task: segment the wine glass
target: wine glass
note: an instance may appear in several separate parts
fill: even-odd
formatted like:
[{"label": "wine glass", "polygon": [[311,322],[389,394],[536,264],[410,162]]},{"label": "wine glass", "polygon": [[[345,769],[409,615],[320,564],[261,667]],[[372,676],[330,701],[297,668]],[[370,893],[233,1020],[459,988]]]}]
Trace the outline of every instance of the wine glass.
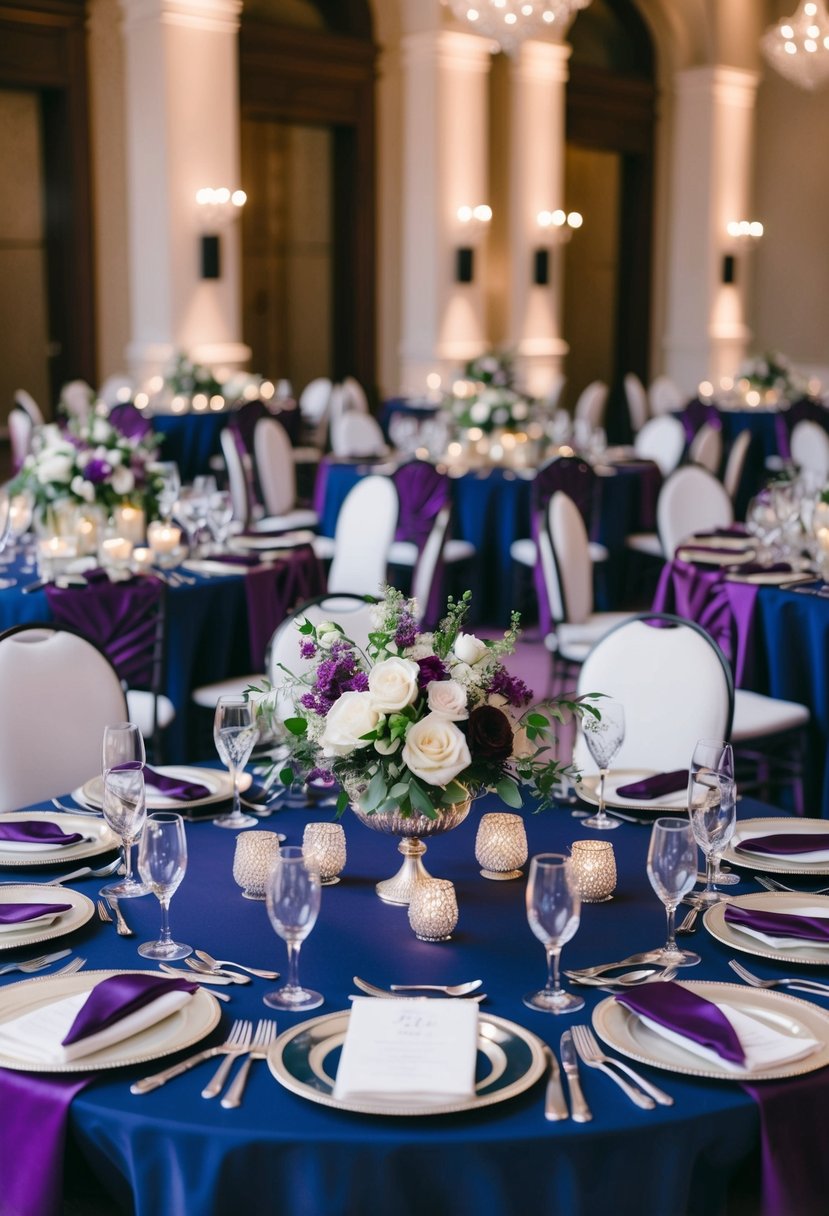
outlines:
[{"label": "wine glass", "polygon": [[734,833],[736,817],[735,783],[732,779],[712,770],[702,768],[689,777],[689,815],[694,836],[706,858],[706,887],[697,897],[701,903],[712,904],[727,899],[715,889],[715,852],[725,848]]},{"label": "wine glass", "polygon": [[562,854],[548,853],[532,857],[526,893],[526,903],[528,922],[533,933],[545,946],[547,958],[547,982],[544,989],[525,995],[522,1000],[527,1007],[555,1014],[575,1012],[584,1006],[584,999],[562,989],[559,976],[559,960],[563,945],[572,938],[579,926],[581,899],[570,859]]},{"label": "wine glass", "polygon": [[122,881],[108,885],[101,890],[100,895],[121,899],[145,895],[150,888],[133,878],[131,852],[133,843],[140,835],[146,820],[146,809],[143,764],[133,760],[104,772],[103,816],[105,821],[121,839],[122,846],[124,877]]},{"label": "wine glass", "polygon": [[157,498],[159,511],[163,522],[169,525],[181,490],[181,482],[179,469],[177,463],[173,461],[160,461],[152,463],[147,470],[157,481]]},{"label": "wine glass", "polygon": [[264,1003],[272,1008],[299,1011],[314,1009],[323,1003],[324,997],[318,992],[303,988],[299,983],[298,962],[301,945],[313,928],[319,912],[321,896],[321,883],[320,876],[311,859],[299,847],[288,847],[280,850],[266,884],[266,899],[269,918],[276,933],[286,942],[288,954],[288,973],[285,985],[263,996]]},{"label": "wine glass", "polygon": [[258,736],[255,707],[248,699],[236,696],[222,696],[217,703],[214,720],[214,739],[220,759],[228,768],[233,784],[233,812],[213,820],[214,824],[223,828],[238,829],[253,826],[258,822],[253,816],[242,813],[239,789],[239,775],[247,763]]},{"label": "wine glass", "polygon": [[675,818],[658,818],[653,825],[647,859],[647,873],[652,886],[666,908],[668,932],[667,941],[660,954],[659,961],[667,966],[691,966],[700,962],[700,955],[677,947],[675,932],[675,912],[680,901],[695,885],[697,870],[697,847],[691,825],[687,820]]},{"label": "wine glass", "polygon": [[[724,740],[710,739],[701,739],[695,746],[691,761],[689,773],[689,782],[701,768],[718,774],[733,781],[735,777],[733,750],[731,744]],[[739,875],[720,868],[720,858],[729,841],[724,839],[711,850],[714,864],[713,883],[718,886],[738,884],[740,880]]]},{"label": "wine glass", "polygon": [[139,871],[148,888],[159,900],[162,918],[159,940],[139,945],[138,952],[142,957],[165,960],[184,959],[192,953],[194,947],[176,942],[172,939],[169,924],[169,906],[173,895],[183,879],[187,865],[187,843],[184,823],[180,815],[172,812],[157,812],[147,817],[140,843],[138,858]]},{"label": "wine glass", "polygon": [[102,769],[104,774],[113,769],[120,769],[126,766],[144,766],[146,760],[144,739],[138,726],[130,722],[121,722],[105,726],[103,738],[102,755]]},{"label": "wine glass", "polygon": [[599,707],[600,719],[586,713],[582,720],[582,728],[589,753],[600,770],[599,809],[597,814],[583,820],[584,826],[602,830],[614,829],[620,826],[620,821],[606,816],[604,794],[606,776],[611,764],[618,754],[625,737],[625,726],[624,707],[618,702],[610,700],[602,700]]},{"label": "wine glass", "polygon": [[220,552],[226,544],[233,516],[233,505],[230,491],[216,491],[210,495],[208,503],[207,525]]},{"label": "wine glass", "polygon": [[[0,492],[0,558],[6,547],[11,531],[12,512],[11,503],[11,498],[7,492]],[[0,578],[0,591],[16,585],[16,579]]]}]

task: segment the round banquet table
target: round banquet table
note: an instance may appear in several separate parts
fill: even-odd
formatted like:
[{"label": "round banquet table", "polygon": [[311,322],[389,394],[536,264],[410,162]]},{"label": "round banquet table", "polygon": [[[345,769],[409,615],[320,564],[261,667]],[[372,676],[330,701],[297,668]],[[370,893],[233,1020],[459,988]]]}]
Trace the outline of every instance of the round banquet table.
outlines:
[{"label": "round banquet table", "polygon": [[[293,1216],[393,1211],[401,1216],[518,1216],[530,1209],[579,1216],[675,1216],[728,1211],[731,1190],[742,1199],[732,1210],[757,1210],[745,1201],[749,1175],[757,1173],[759,1112],[740,1086],[642,1069],[675,1097],[675,1106],[641,1112],[603,1075],[581,1068],[583,1088],[595,1118],[587,1124],[545,1122],[543,1080],[513,1099],[478,1111],[443,1116],[395,1118],[358,1115],[317,1105],[279,1086],[264,1062],[254,1063],[242,1107],[231,1111],[198,1096],[217,1065],[211,1061],[145,1096],[130,1095],[130,1082],[160,1069],[160,1064],[102,1074],[70,1105],[70,1154],[80,1154],[114,1198],[138,1216],[183,1213],[193,1216],[221,1216],[242,1205],[248,1216],[283,1211]],[[324,888],[319,921],[302,949],[302,981],[324,993],[326,1004],[309,1015],[276,1014],[280,1032],[302,1019],[348,1008],[354,973],[379,984],[482,979],[488,996],[484,1009],[526,1027],[558,1050],[559,1036],[574,1020],[583,1022],[605,994],[586,989],[587,1008],[573,1019],[534,1012],[522,1005],[522,994],[544,984],[544,951],[528,928],[524,906],[525,881],[489,882],[480,877],[473,853],[480,811],[500,805],[491,796],[476,805],[463,826],[430,842],[426,862],[432,874],[454,880],[460,909],[460,924],[451,943],[429,944],[414,939],[404,909],[380,902],[372,885],[398,868],[395,842],[345,817],[349,859],[340,885]],[[208,823],[188,823],[189,868],[170,910],[174,936],[221,957],[285,971],[285,947],[269,927],[264,904],[243,899],[231,875],[235,836]],[[581,928],[564,950],[564,966],[580,967],[655,946],[664,940],[665,915],[644,874],[649,827],[624,824],[611,835],[620,874],[613,901],[583,907]],[[91,921],[70,942],[94,968],[148,968],[135,946],[158,933],[157,901],[148,897],[122,904],[136,937],[119,939],[111,926]],[[531,852],[562,849],[575,839],[594,836],[563,808],[525,817]],[[273,983],[256,978],[248,987],[221,988],[233,996],[211,1041],[221,1042],[232,1018],[270,1016],[261,998]],[[734,979],[725,964],[731,953],[700,929],[692,941],[704,962],[683,974],[692,979]],[[260,827],[284,830],[290,843],[299,843],[304,822],[330,814],[320,809],[281,811]],[[770,812],[744,799],[741,818]],[[101,881],[80,882],[78,888],[94,896]]]},{"label": "round banquet table", "polygon": [[180,415],[162,414],[153,415],[151,420],[154,432],[162,436],[161,457],[177,463],[183,484],[191,482],[196,475],[211,473],[210,461],[212,457],[221,455],[221,432],[227,423],[230,414],[226,412],[189,413]]}]

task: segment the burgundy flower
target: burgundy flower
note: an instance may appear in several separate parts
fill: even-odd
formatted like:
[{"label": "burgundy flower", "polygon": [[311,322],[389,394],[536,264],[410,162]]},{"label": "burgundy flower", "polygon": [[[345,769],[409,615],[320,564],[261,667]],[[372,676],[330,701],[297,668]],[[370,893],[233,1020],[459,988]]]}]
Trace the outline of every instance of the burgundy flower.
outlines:
[{"label": "burgundy flower", "polygon": [[422,691],[432,682],[445,680],[449,678],[447,669],[441,659],[434,654],[417,660],[420,671],[418,678],[418,688]]},{"label": "burgundy flower", "polygon": [[496,706],[482,705],[472,711],[467,724],[467,737],[473,759],[479,758],[499,762],[504,761],[512,754],[513,740],[513,731],[509,718]]}]

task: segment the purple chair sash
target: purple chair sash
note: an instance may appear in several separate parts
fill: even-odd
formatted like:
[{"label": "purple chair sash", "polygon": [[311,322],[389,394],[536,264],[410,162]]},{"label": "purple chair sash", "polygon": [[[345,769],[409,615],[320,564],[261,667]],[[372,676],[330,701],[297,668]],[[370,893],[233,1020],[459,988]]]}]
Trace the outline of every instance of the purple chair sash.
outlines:
[{"label": "purple chair sash", "polygon": [[716,1052],[723,1060],[742,1065],[745,1060],[745,1052],[735,1031],[725,1015],[715,1003],[674,982],[641,985],[637,990],[617,995],[614,999],[637,1014],[645,1017],[656,1023]]},{"label": "purple chair sash", "polygon": [[287,616],[294,606],[320,593],[324,587],[320,564],[311,546],[305,545],[292,550],[273,564],[249,571],[245,577],[245,586],[248,615],[250,654],[253,670],[264,670],[265,656],[268,643],[275,629]]},{"label": "purple chair sash", "polygon": [[0,840],[12,841],[19,843],[27,843],[48,844],[67,847],[83,840],[84,836],[82,832],[65,833],[58,824],[40,820],[32,820],[22,821],[18,820],[10,823],[0,823]]},{"label": "purple chair sash", "polygon": [[[543,520],[546,527],[546,513],[550,500],[556,492],[564,492],[573,500],[584,520],[589,534],[592,527],[596,478],[593,470],[582,458],[575,456],[561,456],[549,461],[538,470],[531,486],[531,533],[538,555],[539,521]],[[539,554],[534,569],[534,580],[539,610],[539,627],[545,635],[552,629],[552,615]]]},{"label": "purple chair sash", "polygon": [[725,908],[724,917],[726,922],[739,928],[744,927],[774,937],[795,938],[818,943],[829,944],[829,919],[774,912],[728,904]]},{"label": "purple chair sash", "polygon": [[426,461],[414,460],[400,466],[394,473],[392,479],[398,492],[399,504],[398,524],[395,535],[395,540],[412,542],[417,545],[418,551],[422,550],[437,515],[449,500],[450,490],[448,477]]},{"label": "purple chair sash", "polygon": [[70,909],[72,905],[51,903],[41,904],[25,904],[21,903],[7,904],[0,903],[0,924],[8,925],[17,924],[24,924],[29,921],[52,914],[56,915]]},{"label": "purple chair sash", "polygon": [[697,399],[693,399],[686,404],[680,415],[680,420],[684,427],[687,443],[691,442],[699,429],[707,423],[719,429],[723,426],[719,413],[715,405]]},{"label": "purple chair sash", "polygon": [[110,659],[120,679],[133,688],[151,688],[153,684],[156,635],[164,588],[160,580],[152,577],[143,577],[126,583],[90,582],[86,587],[61,589],[51,585],[46,587],[46,596],[53,619],[59,624],[70,627],[97,645]]}]

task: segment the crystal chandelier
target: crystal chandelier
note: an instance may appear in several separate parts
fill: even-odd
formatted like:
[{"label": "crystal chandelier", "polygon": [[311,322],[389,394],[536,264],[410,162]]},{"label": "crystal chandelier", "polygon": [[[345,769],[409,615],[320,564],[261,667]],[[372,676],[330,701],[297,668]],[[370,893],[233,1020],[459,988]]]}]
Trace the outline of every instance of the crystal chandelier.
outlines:
[{"label": "crystal chandelier", "polygon": [[563,30],[571,17],[579,10],[587,7],[591,0],[444,0],[456,18],[469,24],[477,32],[496,41],[505,53],[514,53],[522,42],[530,38],[547,37],[555,30]]},{"label": "crystal chandelier", "polygon": [[802,0],[794,15],[769,28],[761,40],[761,48],[768,61],[780,74],[799,87],[811,90],[819,88],[829,81],[829,17],[824,0]]}]

